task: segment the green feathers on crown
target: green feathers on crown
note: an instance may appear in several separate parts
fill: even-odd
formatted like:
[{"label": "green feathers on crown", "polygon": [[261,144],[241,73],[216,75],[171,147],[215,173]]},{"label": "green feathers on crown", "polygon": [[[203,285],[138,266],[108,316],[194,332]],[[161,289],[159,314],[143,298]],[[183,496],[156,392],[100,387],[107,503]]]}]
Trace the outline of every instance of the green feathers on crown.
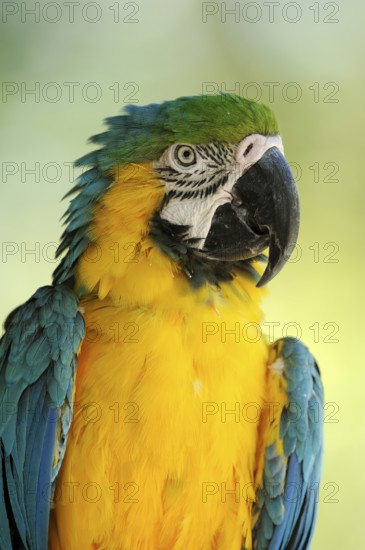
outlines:
[{"label": "green feathers on crown", "polygon": [[174,143],[202,144],[212,142],[237,143],[249,134],[256,133],[271,135],[278,133],[278,126],[274,115],[267,105],[257,103],[234,95],[222,94],[221,95],[184,97],[158,104],[151,104],[143,107],[132,105],[126,107],[124,114],[106,119],[109,129],[105,132],[91,137],[90,141],[99,145],[101,149],[86,155],[77,161],[77,165],[97,165],[105,172],[114,166],[157,160],[165,149]]}]

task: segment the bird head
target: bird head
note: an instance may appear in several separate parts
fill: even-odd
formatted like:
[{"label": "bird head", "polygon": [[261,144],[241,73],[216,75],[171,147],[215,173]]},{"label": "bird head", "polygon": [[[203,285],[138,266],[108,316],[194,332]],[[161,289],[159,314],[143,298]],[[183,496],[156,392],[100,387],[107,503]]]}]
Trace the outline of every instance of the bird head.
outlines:
[{"label": "bird head", "polygon": [[[114,226],[132,226],[135,219],[135,231],[130,233],[140,252],[147,254],[155,247],[178,266],[193,285],[200,286],[206,281],[218,283],[231,277],[233,271],[245,271],[256,277],[257,286],[264,285],[279,272],[287,260],[296,241],[299,227],[299,201],[295,181],[284,155],[283,145],[273,113],[267,106],[235,96],[225,95],[187,97],[143,107],[129,105],[122,115],[107,119],[109,130],[90,139],[101,148],[79,160],[77,165],[92,167],[80,177],[72,192],[78,192],[67,212],[67,225],[58,253],[67,252],[55,274],[55,282],[71,283],[78,262],[91,243],[101,243],[111,226],[110,217],[115,215]],[[262,252],[268,248],[269,252],[265,271],[259,280],[252,265],[255,260],[263,258]],[[104,227],[94,221],[104,216]]]}]

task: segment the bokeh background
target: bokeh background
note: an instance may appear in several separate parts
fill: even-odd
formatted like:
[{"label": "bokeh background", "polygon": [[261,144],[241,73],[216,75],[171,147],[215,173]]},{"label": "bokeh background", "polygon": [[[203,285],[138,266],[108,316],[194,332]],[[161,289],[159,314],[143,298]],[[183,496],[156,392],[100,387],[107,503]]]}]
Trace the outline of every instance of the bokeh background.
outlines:
[{"label": "bokeh background", "polygon": [[365,187],[362,174],[364,55],[363,28],[365,5],[360,2],[287,2],[220,2],[141,0],[134,2],[80,2],[71,6],[61,2],[3,2],[0,47],[2,91],[0,144],[2,173],[0,215],[2,251],[0,317],[2,321],[10,310],[28,298],[37,287],[49,283],[54,266],[53,253],[61,232],[60,218],[68,204],[60,200],[70,187],[75,175],[71,162],[89,150],[87,137],[102,130],[102,118],[118,113],[126,103],[142,104],[205,92],[229,91],[268,103],[273,108],[279,120],[287,156],[296,174],[301,197],[302,221],[299,241],[289,264],[272,284],[270,296],[265,300],[266,330],[275,328],[274,338],[289,334],[301,336],[319,360],[326,392],[325,455],[318,524],[312,548],[365,548],[363,457],[365,453],[363,391],[365,380],[362,349],[364,296],[364,241],[363,218]]}]

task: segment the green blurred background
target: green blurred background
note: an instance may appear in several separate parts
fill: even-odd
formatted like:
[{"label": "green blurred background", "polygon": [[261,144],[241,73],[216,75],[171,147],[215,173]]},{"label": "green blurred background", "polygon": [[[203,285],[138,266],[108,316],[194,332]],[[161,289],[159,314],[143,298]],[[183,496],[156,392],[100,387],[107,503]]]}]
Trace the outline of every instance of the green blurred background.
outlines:
[{"label": "green blurred background", "polygon": [[274,323],[274,338],[287,334],[299,335],[315,354],[321,367],[326,393],[325,456],[318,525],[312,548],[365,548],[363,521],[364,478],[361,458],[365,454],[363,389],[365,380],[360,344],[363,332],[363,211],[365,188],[361,174],[362,156],[358,145],[363,136],[363,26],[365,7],[359,0],[351,5],[337,2],[202,2],[192,0],[169,2],[140,0],[136,2],[74,2],[74,8],[62,2],[22,2],[3,2],[0,44],[2,87],[0,148],[2,171],[0,214],[2,250],[1,276],[2,286],[0,319],[29,296],[37,287],[48,283],[55,265],[52,259],[61,231],[60,218],[67,205],[59,201],[73,183],[72,161],[89,150],[85,140],[102,129],[102,118],[118,113],[125,103],[141,104],[212,91],[232,91],[269,103],[277,115],[288,158],[297,177],[301,197],[302,221],[298,245],[289,264],[271,286],[271,294],[264,304],[267,323]]}]

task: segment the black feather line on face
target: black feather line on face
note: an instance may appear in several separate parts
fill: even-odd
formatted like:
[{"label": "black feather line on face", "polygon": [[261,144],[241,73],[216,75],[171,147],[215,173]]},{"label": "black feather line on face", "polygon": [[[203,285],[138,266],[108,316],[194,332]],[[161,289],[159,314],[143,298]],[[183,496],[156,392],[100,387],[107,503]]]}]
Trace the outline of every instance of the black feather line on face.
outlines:
[{"label": "black feather line on face", "polygon": [[207,283],[209,283],[219,287],[222,282],[228,281],[233,279],[237,273],[246,273],[256,284],[261,276],[252,266],[252,262],[256,260],[262,261],[267,259],[265,255],[261,254],[252,259],[227,262],[210,259],[204,256],[195,246],[199,244],[200,238],[188,238],[189,226],[181,226],[175,225],[161,218],[160,212],[156,212],[150,222],[150,238],[157,245],[160,250],[172,259],[180,264],[193,288],[198,288]]},{"label": "black feather line on face", "polygon": [[[206,177],[195,182],[189,188],[189,182],[183,181],[183,180],[174,182],[179,189],[178,190],[169,190],[166,195],[166,199],[164,203],[165,205],[171,198],[176,198],[182,200],[196,198],[203,198],[215,193],[219,188],[224,186],[228,180],[229,174],[225,173],[219,180],[212,184],[201,189],[194,189],[207,183]],[[181,189],[179,188],[184,186],[187,189]],[[169,180],[165,179],[165,181],[171,181],[169,178]]]}]

